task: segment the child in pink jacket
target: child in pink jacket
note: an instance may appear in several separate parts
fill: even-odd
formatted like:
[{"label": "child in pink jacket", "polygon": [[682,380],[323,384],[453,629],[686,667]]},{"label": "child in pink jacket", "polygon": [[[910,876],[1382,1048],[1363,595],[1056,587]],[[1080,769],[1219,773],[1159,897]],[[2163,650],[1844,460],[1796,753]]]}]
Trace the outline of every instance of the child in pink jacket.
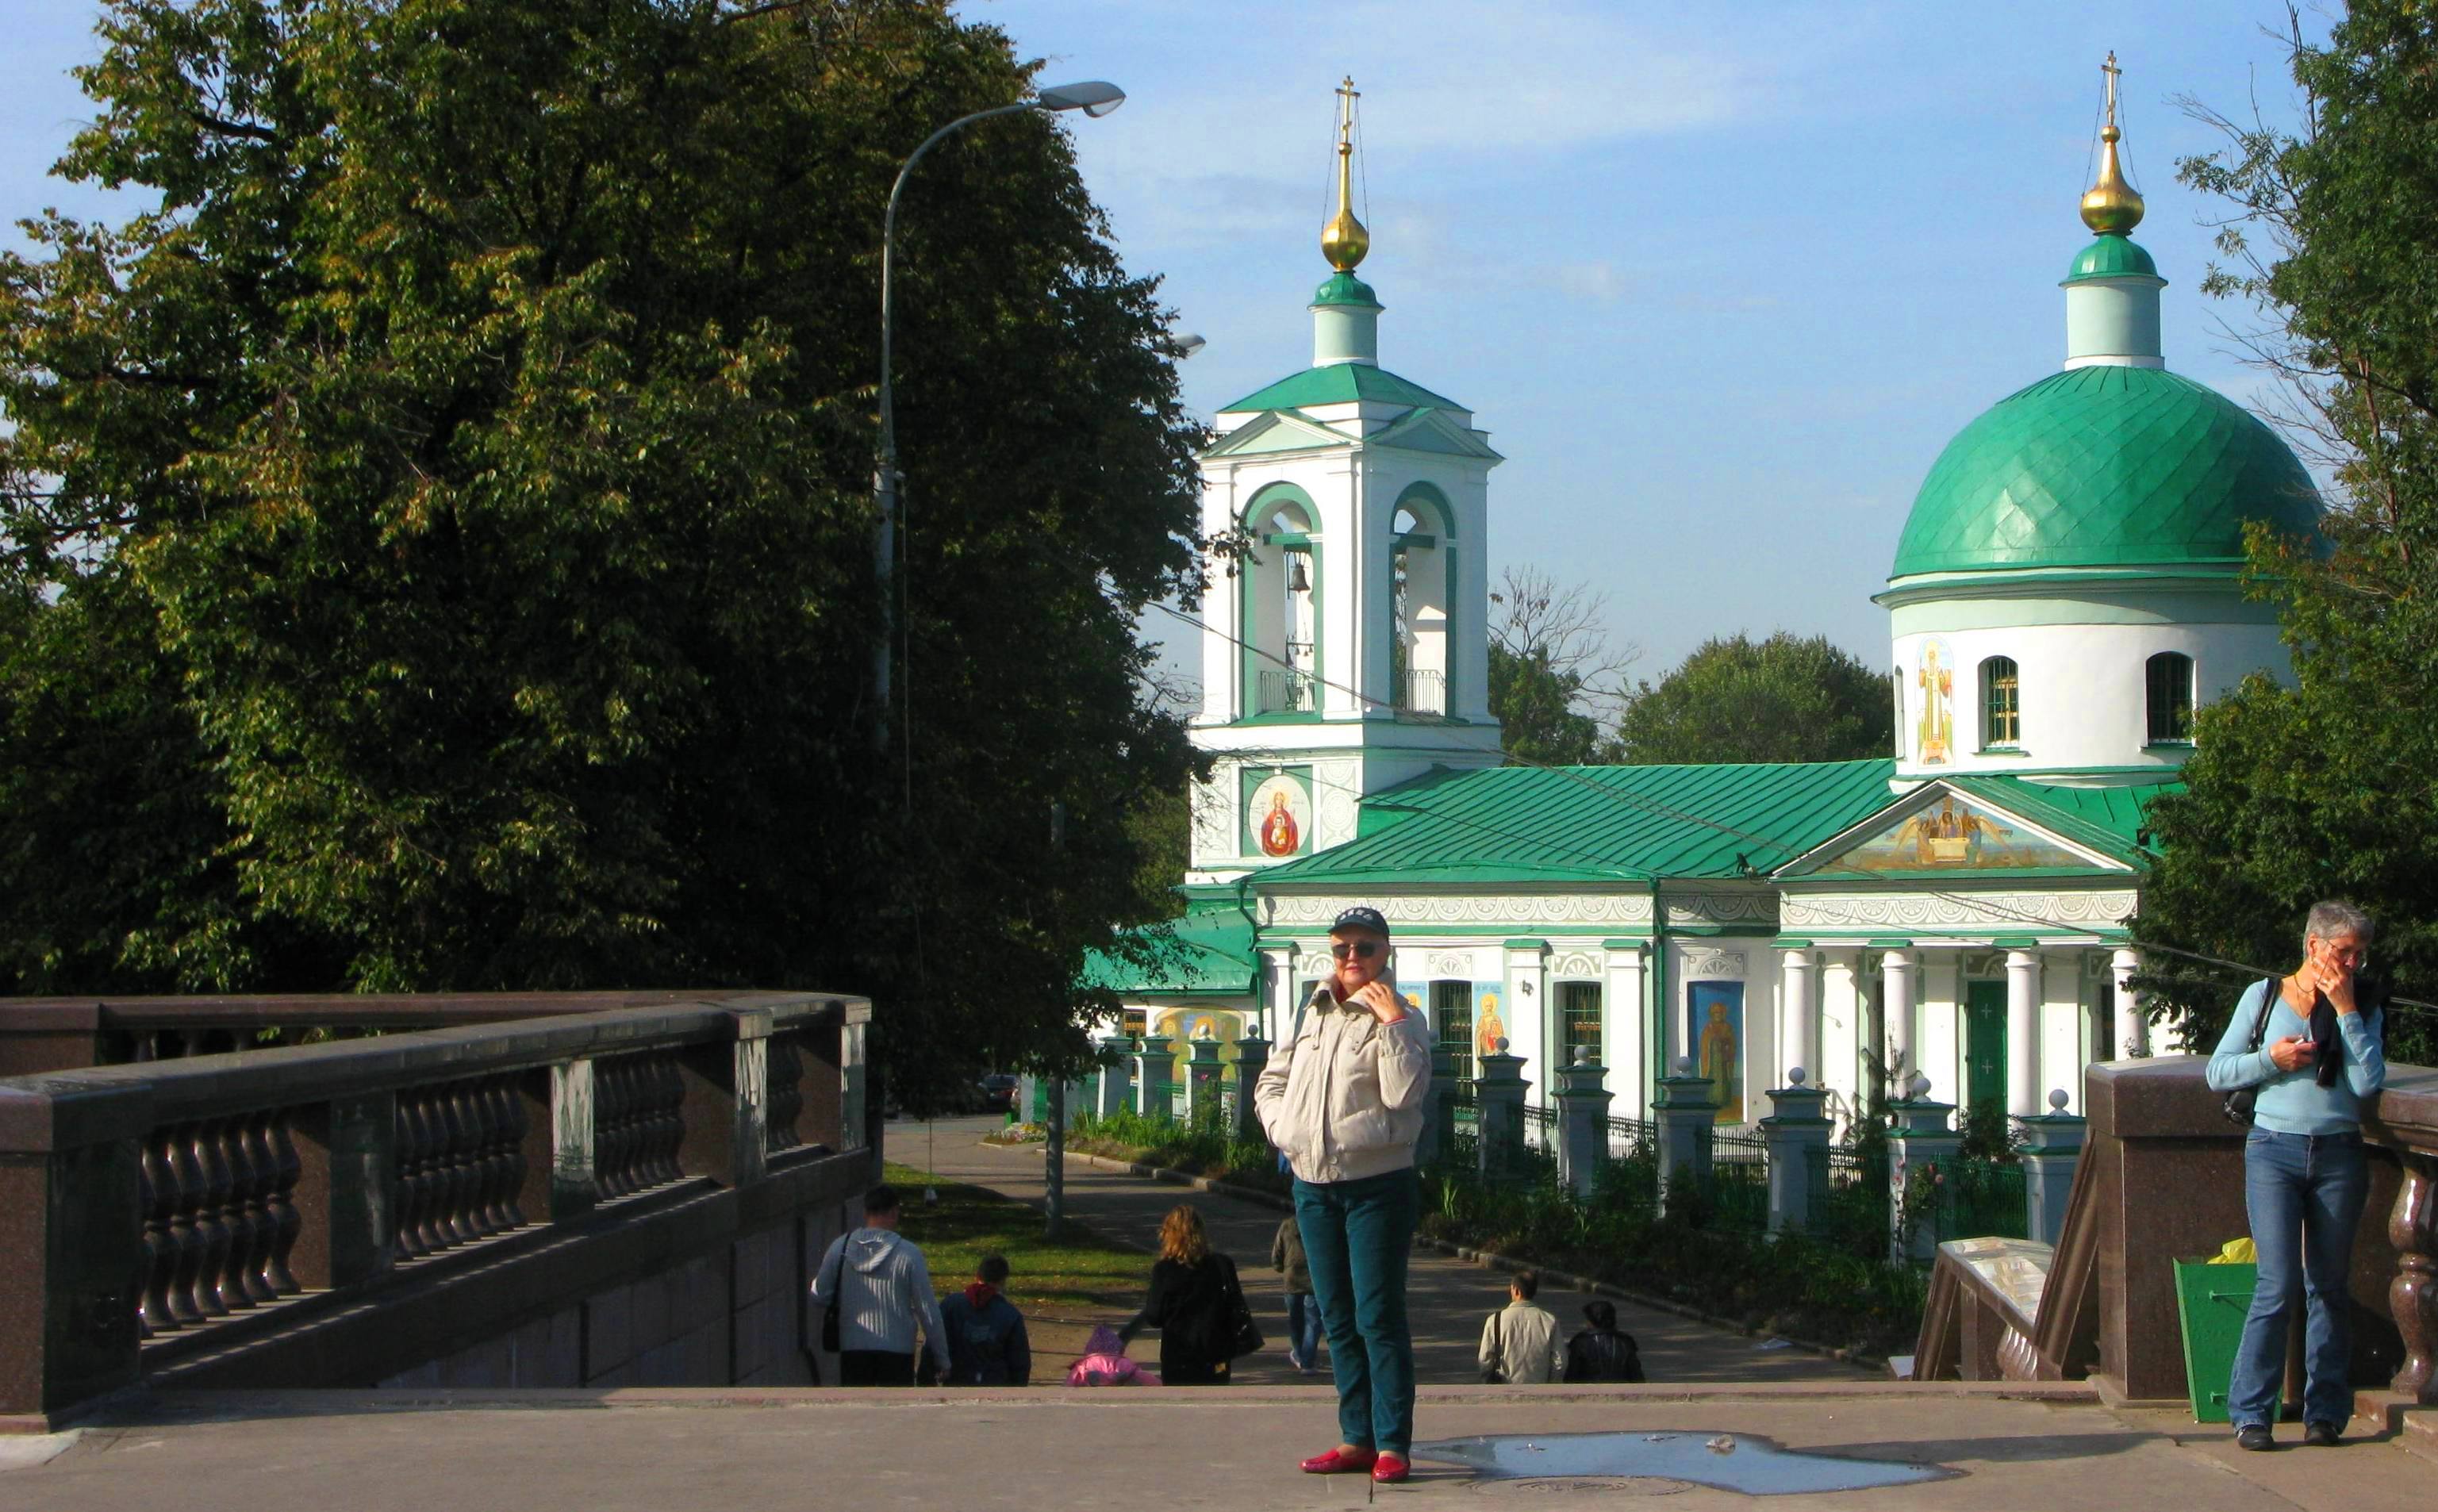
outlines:
[{"label": "child in pink jacket", "polygon": [[1160,1385],[1160,1376],[1127,1358],[1116,1328],[1105,1324],[1096,1327],[1087,1341],[1086,1354],[1069,1370],[1068,1384],[1071,1386]]}]

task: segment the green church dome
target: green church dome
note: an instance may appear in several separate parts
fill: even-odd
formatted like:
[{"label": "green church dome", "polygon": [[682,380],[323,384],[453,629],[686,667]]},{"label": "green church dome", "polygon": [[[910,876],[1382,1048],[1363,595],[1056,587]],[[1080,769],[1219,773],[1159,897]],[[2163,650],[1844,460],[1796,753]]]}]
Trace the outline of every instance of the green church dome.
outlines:
[{"label": "green church dome", "polygon": [[2023,388],[1983,413],[1948,444],[1920,488],[1899,541],[1891,575],[2025,567],[2111,568],[2240,562],[2245,522],[2261,519],[2288,533],[2315,534],[2321,506],[2316,491],[2295,455],[2267,425],[2212,388],[2163,369],[2094,364],[2060,372]]},{"label": "green church dome", "polygon": [[2086,279],[2134,276],[2158,277],[2155,262],[2146,249],[2119,235],[2102,235],[2079,252],[2062,283],[2068,284]]}]

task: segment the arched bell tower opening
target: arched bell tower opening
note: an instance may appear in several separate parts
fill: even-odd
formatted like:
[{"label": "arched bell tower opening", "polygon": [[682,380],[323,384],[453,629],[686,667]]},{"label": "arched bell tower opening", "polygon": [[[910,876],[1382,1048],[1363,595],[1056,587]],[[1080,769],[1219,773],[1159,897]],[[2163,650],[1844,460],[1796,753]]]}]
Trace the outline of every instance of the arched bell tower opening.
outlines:
[{"label": "arched bell tower opening", "polygon": [[1263,488],[1246,510],[1243,523],[1253,548],[1241,571],[1244,634],[1241,706],[1257,715],[1318,714],[1324,671],[1320,661],[1319,598],[1322,570],[1318,511],[1308,495],[1294,483],[1274,483]]},{"label": "arched bell tower opening", "polygon": [[1445,717],[1457,707],[1452,696],[1455,669],[1455,512],[1440,489],[1424,482],[1409,485],[1398,499],[1391,520],[1390,549],[1392,571],[1390,698],[1397,714]]}]

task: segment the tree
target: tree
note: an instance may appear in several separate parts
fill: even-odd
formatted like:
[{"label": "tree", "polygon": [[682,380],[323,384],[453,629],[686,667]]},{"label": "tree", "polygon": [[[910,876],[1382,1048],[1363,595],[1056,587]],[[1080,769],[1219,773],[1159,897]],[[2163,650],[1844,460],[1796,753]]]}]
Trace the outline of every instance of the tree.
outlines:
[{"label": "tree", "polygon": [[[1138,917],[1136,812],[1191,773],[1183,725],[1140,694],[1141,607],[1197,593],[1194,452],[1155,285],[1122,268],[1057,125],[1028,114],[962,132],[925,159],[900,211],[895,376],[908,506],[899,748],[873,752],[867,675],[876,620],[869,542],[880,210],[903,156],[944,121],[1020,97],[1031,75],[994,27],[961,24],[943,0],[108,0],[101,59],[80,76],[101,108],[59,171],[160,189],[162,210],[114,229],[48,217],[27,223],[38,251],[0,263],[0,374],[12,644],[0,740],[0,891],[53,904],[0,905],[1,965],[18,991],[137,986],[316,990],[758,984],[870,991],[893,1086],[918,1103],[982,1062],[1085,1052],[1068,993],[1084,949]],[[42,773],[84,750],[114,757],[71,782]],[[79,834],[97,798],[114,821]]]},{"label": "tree", "polygon": [[[2336,486],[2317,541],[2250,536],[2248,583],[2277,607],[2294,668],[2290,686],[2258,676],[2199,714],[2184,792],[2153,804],[2148,825],[2164,851],[2146,882],[2134,937],[2154,952],[2142,984],[2190,1045],[2215,1042],[2248,975],[2169,955],[2180,950],[2281,971],[2298,958],[2301,920],[2312,901],[2341,896],[2376,919],[2376,965],[2400,990],[2428,999],[2438,986],[2438,872],[2428,864],[2438,831],[2438,14],[2404,0],[2356,0],[2319,47],[2289,34],[2291,69],[2303,95],[2299,132],[2195,111],[2228,132],[2227,149],[2180,165],[2182,181],[2231,202],[2209,290],[2252,303],[2268,319],[2251,344],[2286,384],[2285,418],[2332,468]],[[2438,1048],[2430,1014],[2404,1009],[2390,1016],[2390,1056],[2427,1061]]]},{"label": "tree", "polygon": [[1742,634],[1706,641],[1656,685],[1643,681],[1622,722],[1619,740],[1622,760],[1629,763],[1827,762],[1887,756],[1891,752],[1890,696],[1886,677],[1819,636],[1799,638],[1782,630],[1757,643]]},{"label": "tree", "polygon": [[1507,568],[1490,599],[1500,610],[1490,626],[1489,665],[1490,708],[1501,725],[1503,750],[1521,761],[1575,765],[1607,759],[1613,725],[1629,694],[1624,672],[1642,653],[1634,642],[1614,643],[1605,625],[1606,597],[1581,584],[1561,588],[1547,571],[1528,566]]}]

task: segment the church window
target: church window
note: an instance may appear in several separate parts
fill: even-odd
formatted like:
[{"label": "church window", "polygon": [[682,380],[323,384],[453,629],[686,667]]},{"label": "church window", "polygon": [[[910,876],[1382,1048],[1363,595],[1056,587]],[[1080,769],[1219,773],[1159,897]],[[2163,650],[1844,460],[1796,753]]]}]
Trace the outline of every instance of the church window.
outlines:
[{"label": "church window", "polygon": [[1993,657],[1981,663],[1985,715],[1983,736],[1984,747],[2013,747],[2020,744],[2020,678],[2017,663],[2010,658]]},{"label": "church window", "polygon": [[2149,657],[2146,666],[2147,741],[2150,745],[2189,744],[2193,739],[2194,678],[2192,659],[2180,653],[2166,652]]},{"label": "church window", "polygon": [[1129,1038],[1139,1040],[1146,1033],[1147,1026],[1146,1011],[1142,1009],[1129,1008],[1122,1011],[1121,1033]]},{"label": "church window", "polygon": [[1432,982],[1429,1015],[1437,1046],[1450,1054],[1458,1079],[1468,1081],[1475,1076],[1473,1035],[1472,984],[1468,981],[1444,980]]},{"label": "church window", "polygon": [[1591,1062],[1603,1064],[1601,1035],[1601,985],[1596,981],[1564,981],[1554,984],[1560,1016],[1563,1052],[1565,1064],[1573,1064],[1579,1049],[1588,1049]]}]

